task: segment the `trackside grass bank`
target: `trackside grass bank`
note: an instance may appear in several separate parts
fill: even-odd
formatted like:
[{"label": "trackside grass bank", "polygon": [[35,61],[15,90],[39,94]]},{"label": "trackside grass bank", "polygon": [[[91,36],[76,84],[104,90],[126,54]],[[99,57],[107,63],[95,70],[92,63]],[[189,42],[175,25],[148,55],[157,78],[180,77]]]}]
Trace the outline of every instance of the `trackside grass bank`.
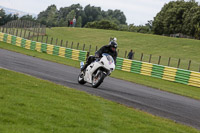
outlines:
[{"label": "trackside grass bank", "polygon": [[[189,86],[183,84],[175,83],[168,81],[156,78],[146,76],[132,73],[116,70],[111,74],[112,77],[125,80],[136,83],[151,87],[162,90],[185,96],[190,97],[196,99],[200,99],[200,88]],[[20,47],[14,46],[6,43],[0,42],[0,48],[6,49],[24,54],[39,58],[67,65],[79,68],[79,62],[77,61],[72,60],[56,56],[50,55],[44,53],[40,53],[35,51],[27,50]]]},{"label": "trackside grass bank", "polygon": [[131,132],[138,133],[150,132],[154,133],[158,132],[167,133],[199,133],[200,131],[190,127],[175,123],[173,121],[154,116],[131,108],[128,108],[124,106],[77,90],[69,88],[22,74],[4,69],[0,69],[0,132],[5,133],[33,133],[37,132],[48,133],[52,132],[57,133],[64,133],[68,132],[75,133],[94,133],[92,132],[125,133]]},{"label": "trackside grass bank", "polygon": [[[189,39],[175,38],[155,35],[130,32],[121,31],[107,30],[98,29],[82,28],[75,28],[59,27],[55,27],[47,30],[47,32],[49,43],[51,42],[51,37],[53,37],[53,44],[56,44],[56,39],[58,39],[57,45],[60,45],[60,40],[64,40],[63,45],[67,39],[68,43],[68,47],[71,47],[71,43],[73,42],[73,47],[77,49],[77,43],[80,43],[79,48],[83,48],[83,44],[86,44],[86,50],[89,51],[89,45],[93,46],[92,47],[91,52],[92,55],[95,51],[97,46],[99,48],[104,45],[108,44],[109,38],[114,36],[118,38],[119,57],[124,57],[126,49],[129,52],[131,48],[135,52],[134,59],[139,60],[141,59],[141,53],[144,53],[143,60],[144,61],[148,62],[150,54],[152,54],[151,63],[158,63],[159,56],[162,56],[160,63],[162,65],[168,65],[168,60],[171,56],[170,66],[177,67],[179,58],[181,59],[179,67],[183,69],[188,69],[189,60],[192,60],[190,70],[199,71],[200,60],[199,56],[200,56],[199,48],[200,50],[200,40]],[[36,37],[35,36],[34,40],[38,39]],[[41,40],[40,36],[39,40]]]}]

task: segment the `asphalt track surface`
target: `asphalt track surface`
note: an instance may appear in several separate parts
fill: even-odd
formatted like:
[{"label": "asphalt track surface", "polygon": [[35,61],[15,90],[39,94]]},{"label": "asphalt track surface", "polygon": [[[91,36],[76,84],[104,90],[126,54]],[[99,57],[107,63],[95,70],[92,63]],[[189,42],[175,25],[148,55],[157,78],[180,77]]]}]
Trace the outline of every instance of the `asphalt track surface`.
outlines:
[{"label": "asphalt track surface", "polygon": [[[55,83],[59,84],[73,88],[108,99],[124,105],[142,110],[149,113],[171,119],[177,122],[191,126],[200,129],[200,101],[166,92],[155,89],[148,87],[117,79],[109,77],[107,77],[101,85],[97,89],[92,88],[90,84],[81,85],[77,83],[77,77],[79,73],[79,69],[68,66],[61,64],[51,62],[17,53],[1,49],[0,50],[0,67],[34,76],[43,79],[51,81]],[[26,79],[23,81],[26,82]]]}]

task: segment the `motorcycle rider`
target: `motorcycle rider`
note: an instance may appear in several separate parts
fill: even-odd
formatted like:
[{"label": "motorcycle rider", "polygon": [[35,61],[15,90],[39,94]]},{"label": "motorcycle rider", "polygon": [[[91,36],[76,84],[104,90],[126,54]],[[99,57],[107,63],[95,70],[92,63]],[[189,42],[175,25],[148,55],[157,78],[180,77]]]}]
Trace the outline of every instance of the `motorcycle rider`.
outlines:
[{"label": "motorcycle rider", "polygon": [[88,65],[89,65],[94,61],[95,61],[96,58],[101,58],[103,53],[106,53],[112,56],[114,60],[115,64],[116,64],[117,53],[116,48],[117,50],[117,44],[116,40],[118,39],[114,38],[113,38],[108,45],[106,45],[100,48],[95,54],[95,56],[89,56],[87,60],[85,65],[81,68],[81,71],[84,72]]}]

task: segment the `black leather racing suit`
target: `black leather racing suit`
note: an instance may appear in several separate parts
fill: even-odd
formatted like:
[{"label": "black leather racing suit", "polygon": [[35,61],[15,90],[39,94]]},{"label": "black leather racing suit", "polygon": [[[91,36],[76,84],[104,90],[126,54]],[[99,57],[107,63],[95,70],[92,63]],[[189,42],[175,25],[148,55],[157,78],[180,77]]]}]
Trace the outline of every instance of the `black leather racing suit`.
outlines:
[{"label": "black leather racing suit", "polygon": [[116,65],[117,51],[112,51],[110,45],[106,45],[102,47],[95,53],[95,56],[89,56],[87,60],[85,65],[81,68],[81,71],[84,71],[87,67],[88,65],[92,63],[95,59],[95,57],[100,57],[101,58],[103,53],[106,53],[112,56],[115,62]]}]

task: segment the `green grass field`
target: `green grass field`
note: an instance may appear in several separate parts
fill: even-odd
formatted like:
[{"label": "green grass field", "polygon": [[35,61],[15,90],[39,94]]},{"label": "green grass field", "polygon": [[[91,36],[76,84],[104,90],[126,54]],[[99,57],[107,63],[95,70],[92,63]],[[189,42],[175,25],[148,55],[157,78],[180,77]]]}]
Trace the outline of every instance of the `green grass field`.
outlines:
[{"label": "green grass field", "polygon": [[[141,53],[143,53],[143,61],[149,62],[150,53],[152,56],[151,62],[157,64],[160,56],[161,58],[160,65],[168,65],[169,56],[171,57],[170,66],[177,67],[179,58],[181,59],[180,65],[179,67],[183,69],[188,69],[189,60],[192,61],[191,65],[190,70],[196,71],[200,71],[200,59],[198,58],[200,54],[198,51],[200,48],[200,40],[186,39],[174,38],[162,36],[147,34],[143,34],[131,32],[118,31],[110,30],[92,29],[86,28],[78,28],[58,27],[49,29],[48,27],[46,31],[47,36],[39,37],[40,38],[34,37],[33,40],[46,42],[47,37],[48,35],[48,43],[51,43],[51,39],[53,36],[53,44],[56,44],[57,39],[57,45],[61,45],[61,40],[63,40],[63,44],[65,47],[67,41],[68,43],[67,47],[71,47],[73,41],[73,48],[77,49],[77,44],[79,43],[78,49],[83,49],[83,45],[85,44],[85,50],[89,52],[89,47],[91,44],[91,54],[94,54],[95,51],[102,46],[108,44],[110,37],[117,37],[119,46],[119,57],[125,57],[125,51],[129,52],[131,48],[135,52],[134,59],[139,60],[141,59]],[[18,35],[20,35],[21,29],[18,31]],[[22,30],[22,36],[24,36],[24,30]],[[28,37],[28,32],[26,32],[26,37]],[[14,33],[16,35],[16,29]]]},{"label": "green grass field", "polygon": [[10,71],[4,69],[0,69],[0,133],[33,133],[37,132],[48,133],[93,133],[100,133],[104,132],[109,133],[146,133],[146,132],[153,133],[199,133],[200,131],[190,127],[185,126],[163,118],[158,117],[130,108],[124,106],[77,90],[69,88],[46,81],[22,74]]},{"label": "green grass field", "polygon": [[[125,50],[130,51],[132,48],[135,53],[135,59],[140,61],[141,53],[144,53],[143,61],[149,61],[150,54],[152,54],[152,58],[151,62],[158,63],[159,56],[162,56],[161,61],[161,65],[168,65],[168,60],[171,56],[171,61],[170,66],[177,67],[179,57],[181,59],[181,63],[180,68],[186,69],[188,68],[189,60],[192,60],[191,66],[191,70],[199,71],[200,60],[199,56],[200,56],[199,48],[200,49],[200,40],[184,39],[167,37],[148,34],[143,34],[131,32],[108,30],[93,29],[85,28],[69,28],[65,27],[65,28],[58,27],[56,28],[47,29],[48,40],[49,44],[52,36],[54,39],[52,44],[56,44],[56,39],[58,39],[57,45],[59,45],[62,39],[65,46],[67,40],[70,48],[73,41],[73,48],[77,49],[77,45],[79,42],[79,49],[83,49],[83,44],[87,44],[85,50],[89,51],[89,45],[92,45],[92,50],[91,54],[93,54],[96,49],[96,45],[99,48],[104,45],[108,44],[110,37],[117,37],[119,46],[119,56],[124,57]],[[38,39],[41,40],[41,37]],[[44,40],[46,39],[44,36]]]},{"label": "green grass field", "polygon": [[[140,84],[158,89],[181,95],[189,97],[196,99],[200,99],[200,90],[199,88],[186,85],[172,82],[156,78],[146,76],[138,74],[131,73],[117,70],[115,70],[111,75],[111,77],[114,77],[120,79],[125,80],[139,84]],[[47,60],[63,64],[79,68],[79,63],[78,61],[74,61],[69,59],[63,58],[57,56],[49,55],[44,53],[40,53],[35,51],[27,50],[20,47],[15,46],[5,43],[1,42],[0,44],[0,48],[6,49],[28,55],[46,60]]]}]

